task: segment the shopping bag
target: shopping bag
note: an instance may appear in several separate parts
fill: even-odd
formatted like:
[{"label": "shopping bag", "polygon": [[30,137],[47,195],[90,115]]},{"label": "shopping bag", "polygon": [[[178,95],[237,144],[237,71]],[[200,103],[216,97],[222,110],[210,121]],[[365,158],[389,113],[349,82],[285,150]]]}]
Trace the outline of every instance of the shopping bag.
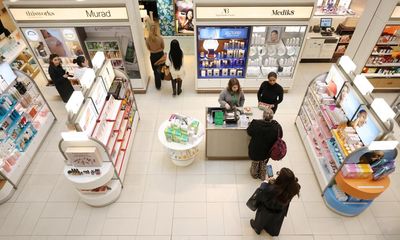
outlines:
[{"label": "shopping bag", "polygon": [[255,192],[253,194],[248,200],[246,203],[247,207],[251,210],[253,211],[257,210],[258,206],[257,196],[261,193],[262,189],[258,188],[257,188]]}]

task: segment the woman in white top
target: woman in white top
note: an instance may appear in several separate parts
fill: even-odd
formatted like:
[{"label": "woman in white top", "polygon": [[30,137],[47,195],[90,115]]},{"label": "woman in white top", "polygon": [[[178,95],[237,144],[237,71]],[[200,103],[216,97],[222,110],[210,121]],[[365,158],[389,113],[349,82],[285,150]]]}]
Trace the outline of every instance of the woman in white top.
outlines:
[{"label": "woman in white top", "polygon": [[86,69],[88,69],[88,63],[84,56],[78,56],[77,58],[73,60],[73,63],[78,65],[79,67],[74,70],[74,78],[80,81]]},{"label": "woman in white top", "polygon": [[174,97],[176,94],[180,95],[182,91],[182,79],[184,78],[185,72],[183,62],[183,52],[180,47],[179,42],[175,39],[171,41],[170,45],[170,49],[167,60],[166,61],[166,65],[170,67],[169,68],[172,78],[171,83],[172,83],[173,95]]}]

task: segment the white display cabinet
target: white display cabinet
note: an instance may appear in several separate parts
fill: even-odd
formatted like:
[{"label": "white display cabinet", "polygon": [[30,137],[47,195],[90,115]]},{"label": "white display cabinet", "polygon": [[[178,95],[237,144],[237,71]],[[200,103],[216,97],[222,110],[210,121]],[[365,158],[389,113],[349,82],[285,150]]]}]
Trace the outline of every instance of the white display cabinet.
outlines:
[{"label": "white display cabinet", "polygon": [[105,206],[115,201],[119,196],[123,187],[124,178],[131,152],[133,141],[138,125],[139,115],[129,78],[125,73],[112,67],[111,60],[106,60],[105,64],[99,70],[91,87],[86,91],[84,100],[79,109],[70,119],[77,131],[63,133],[63,138],[60,143],[59,147],[66,160],[64,171],[65,176],[76,188],[83,201],[92,206]]},{"label": "white display cabinet", "polygon": [[56,118],[33,79],[24,72],[17,70],[12,70],[8,63],[4,62],[0,64],[0,90],[1,94],[0,99],[0,187],[0,203],[7,201],[12,195],[18,187],[20,181],[52,126]]},{"label": "white display cabinet", "polygon": [[266,80],[269,72],[276,72],[280,80],[287,79],[293,79],[299,60],[299,56],[303,42],[307,26],[252,26],[251,40],[247,65],[246,80],[252,78]]}]

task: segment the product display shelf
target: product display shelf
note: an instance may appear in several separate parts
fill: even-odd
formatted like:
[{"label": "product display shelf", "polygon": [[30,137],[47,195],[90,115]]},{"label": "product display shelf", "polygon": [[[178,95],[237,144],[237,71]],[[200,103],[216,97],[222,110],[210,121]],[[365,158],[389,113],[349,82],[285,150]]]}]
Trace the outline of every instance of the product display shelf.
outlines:
[{"label": "product display shelf", "polygon": [[44,121],[37,133],[34,137],[30,144],[23,153],[17,161],[17,165],[13,166],[13,170],[8,174],[9,179],[14,182],[18,184],[31,161],[46,135],[51,128],[55,120],[54,116],[49,112],[47,117],[43,119]]},{"label": "product display shelf", "polygon": [[377,42],[365,64],[362,72],[370,81],[374,87],[375,91],[398,91],[400,88],[400,54],[399,50],[400,42],[397,32],[400,30],[400,25],[386,25],[383,30]]},{"label": "product display shelf", "polygon": [[[21,117],[23,114],[27,119],[25,125],[18,131],[18,135],[12,138],[15,145],[11,150],[9,155],[1,159],[0,164],[3,168],[5,161],[8,161],[11,168],[8,172],[1,168],[0,173],[6,179],[2,187],[0,187],[0,203],[7,201],[12,195],[17,188],[22,177],[35,155],[40,146],[56,120],[55,116],[39,91],[37,86],[32,78],[24,72],[19,70],[13,70],[17,77],[17,80],[24,83],[26,88],[27,93],[22,95],[30,94],[35,97],[30,99],[30,103],[24,109],[19,99],[12,107],[13,111],[18,111],[21,115],[18,119],[14,119],[14,121],[6,133],[6,138],[12,137],[8,135],[17,128],[17,123],[21,122]],[[36,114],[33,116],[28,116],[27,109],[30,109],[37,104],[43,105],[36,110]],[[32,133],[29,139],[22,139],[23,134],[27,128],[32,129]],[[11,163],[6,159],[12,155],[16,156],[15,162]],[[11,88],[16,82],[15,79],[5,90],[4,92],[9,92]],[[8,112],[6,118],[2,119],[2,123],[9,116]],[[9,66],[10,71],[12,71]]]},{"label": "product display shelf", "polygon": [[[107,39],[101,38],[103,39],[89,39],[85,40],[86,49],[88,50],[91,59],[93,59],[95,53],[99,51],[104,51],[106,58],[107,59],[111,61],[113,66],[117,68],[119,68],[123,70],[125,69],[125,65],[119,42],[117,39]],[[111,48],[107,47],[109,46],[111,45],[115,46]]]},{"label": "product display shelf", "polygon": [[[114,174],[114,169],[113,165],[109,162],[105,162],[99,167],[81,167],[65,166],[64,169],[64,174],[65,176],[76,188],[81,189],[93,189],[106,184],[107,183],[113,178]],[[81,171],[88,170],[100,169],[101,173],[100,175],[86,175],[80,176],[82,175],[75,176],[67,173],[72,169],[77,169]]]},{"label": "product display shelf", "polygon": [[344,143],[340,140],[340,136],[339,138],[337,130],[332,130],[332,135],[337,143],[338,143],[339,149],[342,155],[346,157],[350,154],[346,149],[345,150]]},{"label": "product display shelf", "polygon": [[364,66],[369,67],[374,67],[372,68],[377,67],[400,67],[400,63],[382,63],[380,64],[367,64]]},{"label": "product display shelf", "polygon": [[[380,195],[388,186],[390,182],[388,177],[383,177],[379,180],[372,180],[372,174],[367,170],[361,165],[357,165],[362,172],[344,177],[345,171],[352,171],[353,165],[346,165],[352,163],[359,163],[363,155],[372,151],[359,140],[356,143],[352,136],[351,141],[347,139],[354,134],[361,138],[359,130],[345,128],[349,119],[343,119],[344,115],[343,109],[339,108],[339,103],[343,105],[343,100],[341,95],[337,96],[337,101],[333,101],[326,98],[319,100],[319,95],[313,87],[318,86],[318,92],[321,92],[321,97],[326,94],[323,89],[328,87],[327,78],[328,74],[321,74],[312,81],[308,87],[295,122],[322,192],[323,199],[328,207],[337,213],[346,216],[357,216],[371,204],[373,199]],[[396,149],[387,152],[385,150],[385,158],[390,159],[395,159],[397,153]],[[391,130],[379,123],[381,130],[385,134],[389,133]],[[345,84],[350,90],[356,92],[357,88],[350,83]],[[367,121],[380,121],[377,117],[371,113],[369,117],[374,118]],[[364,98],[359,97],[361,106],[368,104]],[[342,77],[344,82],[351,80],[351,76]],[[376,135],[375,140],[379,140],[379,135]],[[368,178],[362,178],[368,176],[365,174],[371,174]],[[315,107],[320,101],[319,108]],[[314,114],[321,114],[320,118]],[[338,77],[337,75],[330,75],[333,79],[333,76]],[[339,65],[339,70],[343,71]],[[331,68],[332,74],[335,72]],[[345,135],[347,131],[350,135]]]},{"label": "product display shelf", "polygon": [[[86,141],[72,140],[66,141],[61,139],[60,146],[61,152],[64,152],[68,146],[95,146],[100,150],[100,154],[102,158],[102,167],[106,164],[111,165],[111,172],[103,173],[99,176],[73,176],[77,178],[83,177],[87,178],[88,182],[86,187],[77,187],[77,191],[84,202],[92,206],[104,206],[116,201],[120,194],[123,186],[123,181],[131,151],[133,139],[135,135],[135,130],[139,120],[139,114],[136,112],[137,108],[130,82],[128,76],[124,73],[116,69],[113,69],[116,78],[123,80],[124,87],[122,88],[125,94],[123,98],[119,99],[114,99],[111,95],[109,100],[105,103],[101,111],[92,136]],[[107,74],[107,71],[101,71],[111,63],[108,59],[103,67],[98,71],[96,75],[103,74]],[[104,129],[100,135],[98,129],[100,124],[104,124]],[[133,125],[130,124],[129,116],[133,116]],[[64,158],[68,159],[65,153]],[[70,165],[69,168],[75,168]],[[98,135],[98,139],[94,136]],[[84,110],[81,107],[80,111]]]},{"label": "product display shelf", "polygon": [[121,168],[119,172],[119,176],[121,179],[121,181],[124,181],[125,177],[125,175],[129,161],[129,159],[132,153],[133,143],[133,139],[136,134],[139,121],[139,114],[136,112],[134,116],[131,129],[129,130],[129,134],[126,135],[130,137],[125,138],[121,148],[124,153],[124,156],[123,156]]},{"label": "product display shelf", "polygon": [[122,185],[120,181],[112,179],[105,185],[103,186],[106,186],[111,189],[107,189],[105,192],[98,192],[82,191],[78,191],[80,196],[84,202],[85,202],[92,206],[100,207],[105,206],[117,200],[122,190]]},{"label": "product display shelf", "polygon": [[302,139],[307,153],[310,158],[311,165],[312,165],[320,187],[321,191],[324,191],[329,182],[329,180],[325,173],[325,171],[321,163],[320,159],[317,154],[311,147],[313,145],[308,136],[299,117],[297,117],[296,120],[296,125]]}]

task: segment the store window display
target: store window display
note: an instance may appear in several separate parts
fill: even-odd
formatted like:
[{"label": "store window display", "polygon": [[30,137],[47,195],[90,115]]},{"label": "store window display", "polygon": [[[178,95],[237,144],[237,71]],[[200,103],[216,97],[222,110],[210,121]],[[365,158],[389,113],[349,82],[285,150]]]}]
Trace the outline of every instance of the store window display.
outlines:
[{"label": "store window display", "polygon": [[57,37],[58,33],[56,31],[52,31],[48,29],[42,29],[44,30],[40,30],[46,42],[49,49],[52,54],[56,54],[59,56],[63,57],[67,56],[66,50],[65,49],[60,39],[62,37],[58,36]]}]

